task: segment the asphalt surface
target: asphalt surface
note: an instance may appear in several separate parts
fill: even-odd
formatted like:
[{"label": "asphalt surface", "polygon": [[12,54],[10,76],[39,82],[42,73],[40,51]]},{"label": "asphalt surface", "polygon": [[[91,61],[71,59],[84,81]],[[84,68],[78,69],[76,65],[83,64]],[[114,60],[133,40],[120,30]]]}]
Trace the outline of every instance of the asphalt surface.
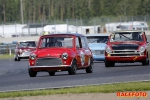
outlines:
[{"label": "asphalt surface", "polygon": [[38,89],[51,88],[70,87],[75,86],[96,84],[113,83],[119,82],[138,81],[146,81],[150,80],[150,66],[142,66],[141,63],[118,63],[114,66],[116,67],[105,68],[104,63],[102,62],[95,62],[94,65],[94,72],[89,74],[87,74],[85,70],[78,70],[76,75],[68,75],[68,73],[67,71],[61,72],[56,72],[55,76],[48,76],[50,75],[46,72],[39,72],[36,77],[33,78],[29,77],[28,72],[28,60],[21,60],[19,63],[18,61],[16,62],[12,59],[8,59],[10,60],[0,60],[0,92],[7,91],[26,90]]}]

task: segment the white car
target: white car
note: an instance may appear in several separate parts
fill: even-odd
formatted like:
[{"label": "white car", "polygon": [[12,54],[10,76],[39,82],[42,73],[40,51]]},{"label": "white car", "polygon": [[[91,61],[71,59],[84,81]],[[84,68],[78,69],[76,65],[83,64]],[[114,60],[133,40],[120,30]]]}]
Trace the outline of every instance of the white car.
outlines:
[{"label": "white car", "polygon": [[99,34],[90,34],[86,35],[86,36],[88,40],[89,47],[91,50],[93,55],[93,59],[96,61],[105,61],[105,57],[104,53],[106,45],[106,43],[110,34],[105,33],[101,33]]}]

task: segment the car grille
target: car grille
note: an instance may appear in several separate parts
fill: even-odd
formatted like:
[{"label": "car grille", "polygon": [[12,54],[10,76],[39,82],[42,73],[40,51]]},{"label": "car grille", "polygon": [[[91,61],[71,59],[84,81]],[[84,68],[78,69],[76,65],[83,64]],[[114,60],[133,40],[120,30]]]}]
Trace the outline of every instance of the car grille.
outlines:
[{"label": "car grille", "polygon": [[109,54],[111,54],[111,56],[140,56],[140,55],[139,51],[135,50],[113,50],[113,52]]},{"label": "car grille", "polygon": [[31,52],[29,51],[25,51],[27,52],[23,52],[22,55],[27,56],[29,56]]},{"label": "car grille", "polygon": [[36,66],[51,66],[62,65],[62,60],[59,58],[40,58],[36,60]]},{"label": "car grille", "polygon": [[112,45],[112,49],[115,50],[137,50],[139,46],[138,44],[119,44],[117,45]]},{"label": "car grille", "polygon": [[94,50],[94,54],[97,55],[104,55],[104,50]]}]

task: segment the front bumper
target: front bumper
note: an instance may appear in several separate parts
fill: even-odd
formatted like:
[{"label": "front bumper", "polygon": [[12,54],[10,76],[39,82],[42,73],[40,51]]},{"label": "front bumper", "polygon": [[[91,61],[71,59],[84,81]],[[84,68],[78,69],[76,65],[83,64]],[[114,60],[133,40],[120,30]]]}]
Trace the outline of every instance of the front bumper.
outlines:
[{"label": "front bumper", "polygon": [[105,61],[105,56],[103,55],[93,55],[93,59],[97,61]]},{"label": "front bumper", "polygon": [[107,56],[106,55],[105,60],[109,61],[120,62],[140,62],[146,59],[148,57],[146,56],[119,56],[121,57],[115,56]]},{"label": "front bumper", "polygon": [[62,65],[48,66],[30,66],[29,64],[28,68],[33,70],[34,71],[52,71],[63,70],[61,71],[69,69],[71,66],[69,65]]},{"label": "front bumper", "polygon": [[21,59],[28,59],[29,57],[30,56],[25,56],[19,55],[18,58]]}]

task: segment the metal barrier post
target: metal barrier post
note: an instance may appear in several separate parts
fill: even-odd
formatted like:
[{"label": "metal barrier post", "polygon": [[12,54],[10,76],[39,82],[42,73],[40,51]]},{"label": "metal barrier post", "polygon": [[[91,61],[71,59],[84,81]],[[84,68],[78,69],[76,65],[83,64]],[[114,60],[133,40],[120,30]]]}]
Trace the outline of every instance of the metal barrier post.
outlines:
[{"label": "metal barrier post", "polygon": [[9,54],[11,57],[11,48],[9,48]]}]

